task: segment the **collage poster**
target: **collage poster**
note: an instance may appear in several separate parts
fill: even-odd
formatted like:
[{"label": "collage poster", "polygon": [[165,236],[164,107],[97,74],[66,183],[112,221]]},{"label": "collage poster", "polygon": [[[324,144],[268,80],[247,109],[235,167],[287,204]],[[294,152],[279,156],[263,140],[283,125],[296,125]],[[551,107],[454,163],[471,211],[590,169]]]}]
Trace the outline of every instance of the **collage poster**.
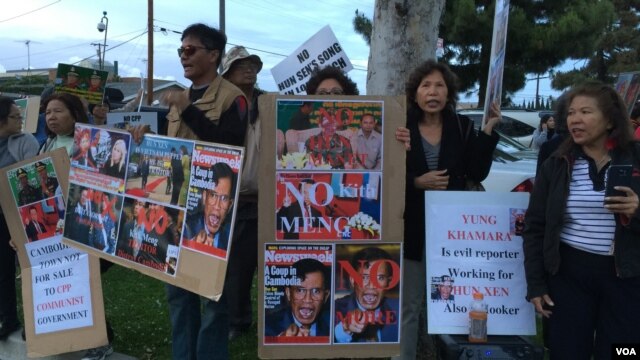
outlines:
[{"label": "collage poster", "polygon": [[51,158],[44,158],[35,162],[7,171],[8,180],[24,231],[26,252],[31,266],[31,279],[33,298],[33,308],[34,330],[36,335],[93,326],[93,308],[92,304],[88,254],[65,245],[61,242],[66,208],[60,184]]},{"label": "collage poster", "polygon": [[375,243],[301,244],[297,245],[265,244],[264,263],[265,280],[264,285],[264,304],[265,310],[263,343],[267,345],[298,344],[314,344],[399,343],[400,335],[400,305],[401,243]]},{"label": "collage poster", "polygon": [[533,305],[526,300],[526,282],[524,276],[524,255],[522,249],[522,233],[524,226],[524,215],[528,202],[528,193],[506,193],[430,191],[426,193],[426,272],[428,334],[468,334],[468,307],[476,292],[482,293],[488,306],[488,335],[535,335],[536,329]]},{"label": "collage poster", "polygon": [[239,173],[242,162],[242,150],[238,148],[203,144],[187,140],[146,134],[140,143],[133,142],[129,133],[113,129],[95,127],[80,124],[76,125],[70,175],[70,183],[65,224],[75,226],[65,226],[64,237],[98,251],[107,259],[120,259],[134,267],[140,267],[162,279],[162,275],[177,276],[181,251],[187,249],[225,260],[230,246]]},{"label": "collage poster", "polygon": [[276,157],[276,240],[381,240],[381,211],[383,140],[383,103],[374,101],[281,100],[277,102]]}]

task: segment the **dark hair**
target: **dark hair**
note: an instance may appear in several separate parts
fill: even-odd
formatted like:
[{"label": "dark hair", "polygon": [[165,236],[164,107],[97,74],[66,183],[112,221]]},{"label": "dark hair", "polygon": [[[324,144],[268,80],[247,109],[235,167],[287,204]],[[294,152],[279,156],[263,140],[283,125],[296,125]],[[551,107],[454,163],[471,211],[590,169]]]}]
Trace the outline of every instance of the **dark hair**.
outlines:
[{"label": "dark hair", "polygon": [[362,264],[368,269],[374,261],[379,260],[393,260],[390,254],[386,251],[380,248],[376,247],[366,247],[354,254],[350,262],[353,269],[360,269]]},{"label": "dark hair", "polygon": [[434,72],[437,71],[441,73],[448,90],[447,101],[452,110],[455,111],[458,95],[458,78],[445,63],[439,63],[433,59],[429,59],[424,62],[414,69],[410,75],[405,86],[408,108],[408,110],[422,113],[416,102],[416,93],[419,86],[423,79]]},{"label": "dark hair", "polygon": [[337,81],[343,89],[344,95],[359,95],[359,92],[356,83],[352,80],[340,69],[330,66],[321,69],[319,68],[314,69],[306,85],[306,91],[308,95],[312,95],[316,94],[319,84],[326,79],[333,79]]},{"label": "dark hair", "polygon": [[231,181],[231,196],[235,195],[236,183],[236,175],[228,164],[223,162],[218,162],[212,166],[213,174],[213,180],[217,183],[219,179],[224,178],[229,178]]},{"label": "dark hair", "polygon": [[325,289],[330,289],[330,280],[329,275],[325,266],[319,261],[315,259],[308,258],[304,258],[295,262],[292,266],[293,269],[295,269],[295,277],[299,279],[302,283],[306,278],[307,274],[318,272],[322,273],[323,279],[323,285]]},{"label": "dark hair", "polygon": [[12,105],[15,105],[15,101],[12,99],[8,97],[4,96],[0,96],[0,123],[6,123],[8,120],[9,115],[11,111]]},{"label": "dark hair", "polygon": [[311,178],[304,178],[300,180],[298,184],[298,189],[301,190],[302,190],[303,183],[304,184],[315,184],[315,180]]},{"label": "dark hair", "polygon": [[[65,107],[69,110],[76,123],[83,123],[87,124],[89,123],[87,114],[84,109],[81,99],[77,96],[67,93],[54,93],[45,100],[43,104],[45,111],[50,101],[57,100],[63,103]],[[49,129],[48,125],[46,125],[45,130],[48,137],[55,137],[56,134]]]},{"label": "dark hair", "polygon": [[[625,104],[623,100],[613,87],[598,81],[587,81],[571,89],[566,96],[566,106],[567,112],[572,101],[579,96],[584,96],[592,98],[596,100],[598,108],[606,119],[611,123],[612,127],[609,131],[608,138],[615,148],[629,149],[634,140],[633,132]],[[562,146],[560,152],[567,153],[575,144],[572,137],[569,137]]]},{"label": "dark hair", "polygon": [[31,210],[36,210],[37,213],[37,210],[35,206],[30,206],[28,209],[29,213]]},{"label": "dark hair", "polygon": [[181,41],[188,37],[196,37],[203,45],[203,46],[209,50],[218,50],[219,54],[216,65],[219,66],[222,60],[222,55],[227,42],[227,37],[222,31],[201,23],[197,23],[189,26],[182,33]]},{"label": "dark hair", "polygon": [[544,114],[540,119],[538,130],[541,131],[542,129],[542,125],[547,123],[548,121],[552,116],[551,114]]}]

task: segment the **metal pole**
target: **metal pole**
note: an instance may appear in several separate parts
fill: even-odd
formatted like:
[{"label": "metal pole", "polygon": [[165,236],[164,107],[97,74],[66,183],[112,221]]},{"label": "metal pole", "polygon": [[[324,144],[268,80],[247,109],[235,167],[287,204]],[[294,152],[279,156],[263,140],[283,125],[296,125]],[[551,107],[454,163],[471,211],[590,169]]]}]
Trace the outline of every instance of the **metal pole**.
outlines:
[{"label": "metal pole", "polygon": [[148,17],[147,21],[148,31],[148,50],[147,73],[147,105],[150,106],[153,100],[153,91],[154,87],[153,82],[153,67],[154,59],[153,55],[154,53],[153,49],[154,45],[154,38],[153,15],[153,0],[148,0]]},{"label": "metal pole", "polygon": [[107,40],[108,24],[107,12],[103,10],[103,18],[101,18],[105,20],[105,32],[103,48],[102,52],[101,69],[102,70],[104,70],[106,53],[106,49],[107,43],[106,45]]},{"label": "metal pole", "polygon": [[[225,21],[225,0],[219,0],[219,19],[220,29],[219,29],[221,32],[226,34],[225,29],[226,28]],[[222,62],[220,62],[219,71],[222,72]],[[220,57],[223,57],[225,48],[220,55]]]}]

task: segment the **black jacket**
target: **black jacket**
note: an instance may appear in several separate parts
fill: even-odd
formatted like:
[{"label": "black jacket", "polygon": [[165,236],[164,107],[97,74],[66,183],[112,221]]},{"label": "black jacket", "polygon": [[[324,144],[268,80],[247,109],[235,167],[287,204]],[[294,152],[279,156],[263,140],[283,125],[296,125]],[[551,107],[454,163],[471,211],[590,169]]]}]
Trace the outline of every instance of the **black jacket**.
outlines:
[{"label": "black jacket", "polygon": [[411,150],[407,153],[406,162],[406,180],[404,226],[404,258],[420,261],[424,252],[425,236],[425,213],[424,190],[414,187],[414,179],[429,171],[447,169],[450,177],[447,190],[464,190],[467,178],[479,182],[485,179],[489,173],[493,158],[493,154],[499,138],[495,131],[491,137],[482,132],[471,131],[465,144],[466,133],[469,128],[471,121],[467,116],[458,115],[447,107],[442,114],[443,118],[441,143],[438,169],[429,169],[425,157],[418,124],[421,114],[414,110],[410,109],[407,117],[407,127],[410,131]]},{"label": "black jacket", "polygon": [[[564,222],[564,216],[573,166],[578,153],[575,151],[568,155],[554,154],[543,164],[537,177],[525,217],[525,229],[523,235],[523,246],[528,299],[548,294],[547,278],[557,273],[559,269],[561,261],[559,249],[560,245],[560,235]],[[632,218],[616,215],[616,228],[614,236],[615,243],[614,252],[616,270],[619,277],[624,278],[640,276],[640,209]],[[612,158],[611,164],[633,164],[632,188],[636,194],[640,194],[640,157],[634,156],[627,152],[615,151],[611,154]],[[636,146],[636,154],[640,154],[640,148]]]}]

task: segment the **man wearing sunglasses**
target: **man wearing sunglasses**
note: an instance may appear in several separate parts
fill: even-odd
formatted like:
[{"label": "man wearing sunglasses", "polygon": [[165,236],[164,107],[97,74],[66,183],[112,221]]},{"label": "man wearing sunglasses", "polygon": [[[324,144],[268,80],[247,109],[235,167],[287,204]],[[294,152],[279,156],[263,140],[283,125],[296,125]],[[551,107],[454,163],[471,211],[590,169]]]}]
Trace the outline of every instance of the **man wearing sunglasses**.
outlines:
[{"label": "man wearing sunglasses", "polygon": [[[292,264],[289,273],[293,275],[289,286],[284,287],[286,302],[272,312],[265,315],[265,342],[290,343],[297,343],[305,341],[295,340],[299,337],[329,336],[330,324],[328,305],[325,306],[330,294],[331,279],[327,268],[320,261],[306,257]],[[274,340],[268,337],[284,337],[289,339]]]},{"label": "man wearing sunglasses", "polygon": [[[193,24],[186,28],[182,35],[182,43],[178,51],[185,78],[193,82],[189,89],[181,92],[173,91],[166,93],[161,100],[170,107],[167,117],[167,135],[173,137],[206,141],[241,146],[244,142],[248,111],[247,101],[241,90],[220,76],[217,72],[226,43],[226,35],[218,30],[203,24]],[[224,294],[219,301],[204,300],[198,295],[174,286],[167,285],[167,296],[172,327],[172,359],[228,359],[228,334],[229,322],[226,298]],[[138,127],[132,131],[135,142],[140,142],[144,133],[149,131],[148,127]],[[209,218],[220,224],[224,222],[225,213],[223,217],[219,216]],[[226,248],[226,244],[219,243],[218,245]],[[219,238],[220,243],[227,240]]]}]

